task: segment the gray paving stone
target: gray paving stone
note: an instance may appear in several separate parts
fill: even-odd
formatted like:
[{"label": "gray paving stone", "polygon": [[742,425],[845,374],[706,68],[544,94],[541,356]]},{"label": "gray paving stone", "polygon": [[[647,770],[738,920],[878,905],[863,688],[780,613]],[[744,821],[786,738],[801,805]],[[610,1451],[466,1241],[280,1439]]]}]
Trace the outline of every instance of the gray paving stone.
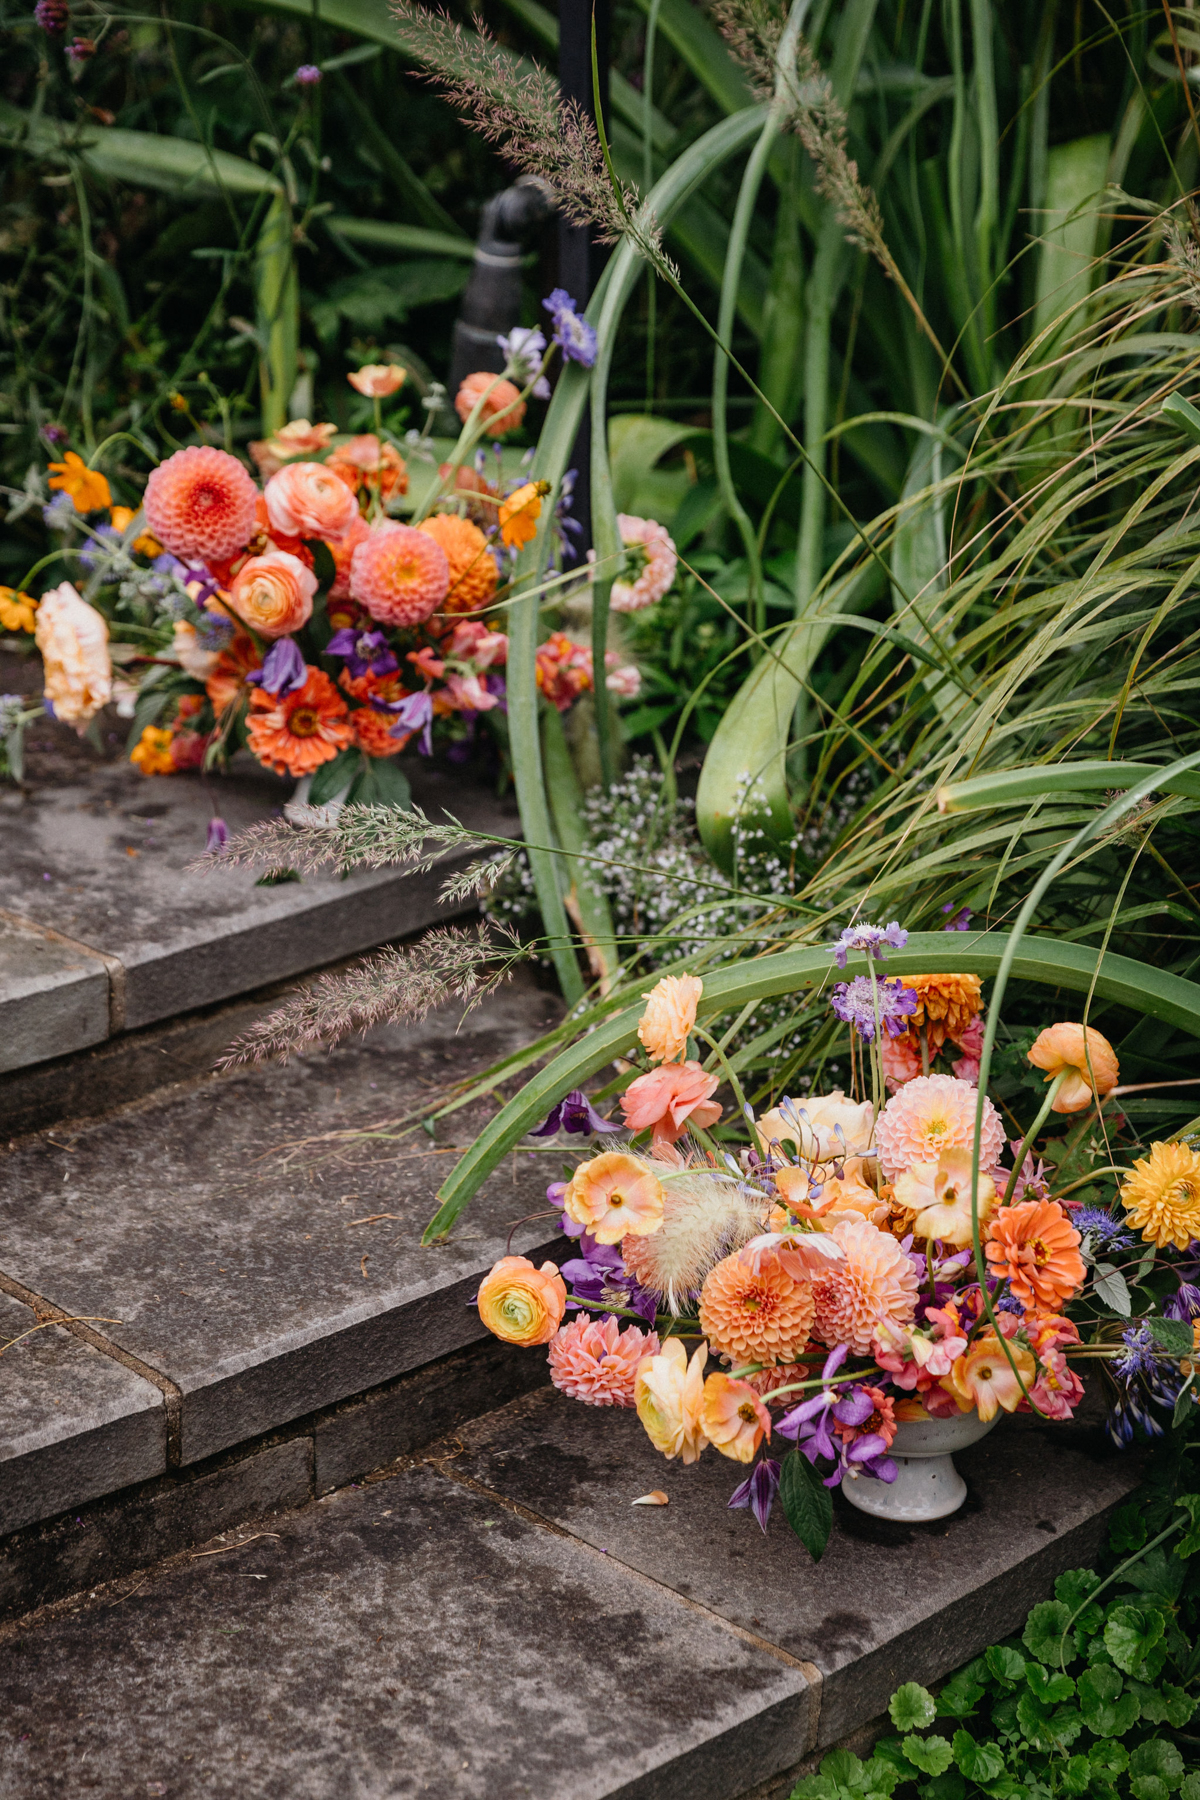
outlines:
[{"label": "gray paving stone", "polygon": [[[76,779],[35,788],[27,806],[5,808],[5,857],[0,872],[0,907],[118,959],[124,970],[123,1025],[130,1029],[223,999],[417,930],[443,914],[437,903],[438,876],[410,877],[395,869],[355,873],[345,880],[325,873],[275,887],[258,887],[259,869],[188,874],[186,866],[204,847],[208,819],[218,811],[235,830],[280,810],[292,787],[242,757],[225,777],[144,777],[126,762],[97,764]],[[414,797],[435,817],[447,805],[465,822],[504,832],[517,830],[515,808],[501,807],[484,788],[422,764],[413,768]],[[94,1035],[63,1043],[48,1024],[30,1029],[28,1063],[97,1041]],[[59,1007],[50,965],[43,986],[46,1008]],[[32,1004],[19,982],[12,1003]],[[0,963],[0,1003],[7,995]]]},{"label": "gray paving stone", "polygon": [[[1132,1458],[1055,1441],[1053,1428],[1028,1432],[1003,1421],[983,1442],[954,1460],[970,1486],[969,1498],[958,1515],[928,1526],[899,1526],[872,1520],[837,1496],[834,1534],[822,1562],[814,1565],[777,1510],[765,1541],[750,1512],[726,1509],[742,1470],[710,1450],[690,1469],[657,1455],[633,1412],[595,1411],[546,1388],[458,1430],[466,1449],[453,1468],[821,1670],[824,1677],[818,1742],[830,1744],[884,1710],[891,1693],[904,1681],[934,1682],[1022,1624],[1030,1605],[1050,1596],[1055,1575],[1090,1562],[1104,1541],[1107,1513],[1136,1487],[1141,1471]],[[633,1507],[630,1502],[655,1487],[669,1493],[667,1507]]]},{"label": "gray paving stone", "polygon": [[812,1696],[800,1671],[615,1564],[424,1469],[335,1496],[273,1526],[281,1535],[158,1573],[113,1612],[100,1604],[18,1631],[0,1646],[0,1795],[15,1800],[74,1794],[260,1797],[264,1800],[377,1800],[425,1795],[447,1800],[724,1800],[796,1761],[808,1743]]},{"label": "gray paving stone", "polygon": [[[44,1326],[3,1352],[0,1362],[0,1534],[160,1473],[165,1467],[166,1424],[162,1393],[148,1382],[81,1342],[60,1326]],[[0,1344],[6,1344],[37,1325],[35,1314],[0,1292]]]},{"label": "gray paving stone", "polygon": [[[109,974],[103,959],[83,949],[75,949],[26,927],[17,918],[0,913],[0,1072],[80,1050],[103,1040],[109,1033]],[[0,1128],[8,1128],[8,1116],[0,1114]]]},{"label": "gray paving stone", "polygon": [[[557,1016],[557,1002],[526,980],[460,1023],[457,1009],[412,1028],[384,1030],[336,1051],[223,1079],[86,1126],[65,1147],[47,1137],[27,1141],[5,1157],[0,1192],[0,1270],[69,1313],[113,1314],[124,1323],[96,1328],[181,1389],[181,1462],[187,1465],[442,1357],[484,1335],[468,1298],[503,1247],[512,1221],[546,1209],[544,1185],[558,1173],[558,1156],[523,1152],[496,1175],[448,1244],[423,1250],[419,1242],[439,1181],[493,1107],[486,1102],[449,1120],[436,1146],[420,1131],[399,1143],[371,1134],[332,1142],[324,1134],[390,1126],[454,1081],[516,1047]],[[512,1247],[548,1253],[554,1224],[543,1219],[519,1226]]]}]

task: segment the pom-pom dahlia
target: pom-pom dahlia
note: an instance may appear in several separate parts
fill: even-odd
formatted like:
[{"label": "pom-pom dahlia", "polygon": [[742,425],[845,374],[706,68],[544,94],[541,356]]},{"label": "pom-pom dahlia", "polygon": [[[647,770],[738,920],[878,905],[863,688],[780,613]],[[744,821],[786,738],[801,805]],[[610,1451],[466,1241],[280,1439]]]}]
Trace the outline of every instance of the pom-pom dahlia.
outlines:
[{"label": "pom-pom dahlia", "polygon": [[210,446],[189,446],[173,455],[151,472],[142,501],[148,527],[165,548],[177,557],[207,562],[228,560],[246,545],[254,530],[258,491],[248,471],[230,454]]},{"label": "pom-pom dahlia", "polygon": [[919,1280],[914,1265],[892,1235],[865,1221],[840,1220],[829,1233],[844,1252],[844,1260],[832,1264],[812,1282],[816,1311],[812,1335],[829,1347],[846,1344],[854,1355],[869,1353],[873,1336],[882,1322],[905,1322],[914,1316]]},{"label": "pom-pom dahlia", "polygon": [[599,1321],[582,1315],[559,1329],[549,1343],[548,1356],[552,1383],[557,1389],[588,1405],[634,1408],[637,1371],[642,1359],[658,1355],[659,1342],[655,1331],[645,1332],[632,1325],[623,1330],[613,1315]]},{"label": "pom-pom dahlia", "polygon": [[769,1253],[758,1259],[757,1271],[743,1262],[736,1251],[715,1265],[704,1282],[699,1305],[700,1328],[714,1350],[739,1362],[786,1362],[794,1359],[807,1343],[814,1318],[814,1293],[809,1282],[795,1280],[783,1267],[778,1257]]},{"label": "pom-pom dahlia", "polygon": [[645,608],[659,600],[669,589],[674,579],[677,562],[676,547],[665,527],[655,521],[618,513],[617,524],[627,555],[626,578],[613,581],[610,604],[613,611],[630,612]]},{"label": "pom-pom dahlia", "polygon": [[432,616],[446,596],[450,577],[448,560],[442,548],[425,532],[392,522],[371,532],[354,550],[351,563],[350,592],[376,619],[399,628],[415,625]]},{"label": "pom-pom dahlia", "polygon": [[[892,1181],[916,1162],[936,1162],[945,1148],[973,1149],[977,1092],[974,1087],[949,1075],[937,1074],[910,1079],[888,1102],[879,1117],[876,1134],[880,1162],[885,1178]],[[984,1096],[979,1166],[986,1170],[998,1165],[1006,1142],[1002,1119],[991,1101]]]},{"label": "pom-pom dahlia", "polygon": [[497,584],[497,568],[488,548],[487,538],[477,525],[455,514],[443,513],[426,518],[418,528],[441,547],[446,556],[449,569],[449,588],[441,605],[441,611],[452,614],[475,611],[486,607],[494,595]]}]

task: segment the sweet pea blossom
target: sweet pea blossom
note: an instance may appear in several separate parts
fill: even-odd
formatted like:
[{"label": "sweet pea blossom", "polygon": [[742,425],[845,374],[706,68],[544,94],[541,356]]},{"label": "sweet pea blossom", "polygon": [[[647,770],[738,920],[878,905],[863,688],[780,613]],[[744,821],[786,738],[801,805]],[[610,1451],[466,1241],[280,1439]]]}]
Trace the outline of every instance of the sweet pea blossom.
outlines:
[{"label": "sweet pea blossom", "polygon": [[552,316],[554,341],[559,345],[565,359],[574,361],[586,368],[592,368],[596,360],[597,338],[595,328],[579,314],[575,300],[562,288],[556,288],[541,305]]},{"label": "sweet pea blossom", "polygon": [[543,373],[547,340],[540,328],[517,326],[505,335],[497,336],[496,343],[505,355],[506,371],[523,387],[529,387],[532,396],[540,400],[549,400],[552,391]]},{"label": "sweet pea blossom", "polygon": [[394,672],[398,667],[398,661],[389,647],[384,632],[377,630],[364,631],[353,628],[342,628],[334,633],[326,647],[326,654],[333,657],[345,658],[349,675],[356,681],[366,675],[382,676]]},{"label": "sweet pea blossom", "polygon": [[553,1107],[542,1125],[527,1134],[532,1137],[550,1137],[560,1131],[570,1134],[610,1133],[621,1129],[620,1124],[603,1118],[593,1107],[585,1093],[574,1089]]},{"label": "sweet pea blossom", "polygon": [[247,683],[259,685],[264,691],[278,696],[299,690],[305,685],[308,673],[302,654],[293,639],[285,637],[276,640],[266,655],[260,670],[246,674]]}]

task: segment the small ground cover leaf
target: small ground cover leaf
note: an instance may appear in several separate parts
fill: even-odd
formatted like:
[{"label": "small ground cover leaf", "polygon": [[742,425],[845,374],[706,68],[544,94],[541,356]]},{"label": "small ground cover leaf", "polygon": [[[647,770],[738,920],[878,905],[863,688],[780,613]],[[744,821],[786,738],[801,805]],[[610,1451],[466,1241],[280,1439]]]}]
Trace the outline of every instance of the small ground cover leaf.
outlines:
[{"label": "small ground cover leaf", "polygon": [[1041,1602],[1031,1610],[1022,1639],[1030,1654],[1035,1660],[1057,1668],[1062,1666],[1063,1656],[1069,1652],[1069,1645],[1063,1646],[1062,1639],[1071,1618],[1072,1608],[1060,1600]]},{"label": "small ground cover leaf", "polygon": [[889,1716],[898,1730],[910,1732],[927,1726],[933,1722],[937,1709],[933,1696],[922,1686],[911,1682],[903,1685],[894,1693],[889,1704]]},{"label": "small ground cover leaf", "polygon": [[953,1758],[951,1744],[943,1737],[936,1735],[922,1738],[911,1733],[902,1740],[902,1748],[905,1755],[919,1770],[931,1776],[940,1776],[949,1768]]}]

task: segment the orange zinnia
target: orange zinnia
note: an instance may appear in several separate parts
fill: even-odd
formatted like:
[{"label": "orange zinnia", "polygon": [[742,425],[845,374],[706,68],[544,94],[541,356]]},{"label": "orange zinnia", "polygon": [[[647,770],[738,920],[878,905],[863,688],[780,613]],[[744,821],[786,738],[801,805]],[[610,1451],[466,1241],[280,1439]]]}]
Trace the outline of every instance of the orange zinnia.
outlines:
[{"label": "orange zinnia", "polygon": [[308,774],[354,743],[354,730],[348,719],[348,709],[328,675],[310,667],[304,687],[290,694],[272,695],[257,687],[252,691],[248,727],[249,746],[260,762],[280,775],[289,774],[298,777]]},{"label": "orange zinnia", "polygon": [[1027,1201],[998,1210],[989,1221],[986,1255],[994,1273],[1010,1281],[1013,1293],[1027,1308],[1039,1306],[1054,1311],[1081,1287],[1086,1270],[1078,1249],[1081,1239],[1057,1201]]}]

